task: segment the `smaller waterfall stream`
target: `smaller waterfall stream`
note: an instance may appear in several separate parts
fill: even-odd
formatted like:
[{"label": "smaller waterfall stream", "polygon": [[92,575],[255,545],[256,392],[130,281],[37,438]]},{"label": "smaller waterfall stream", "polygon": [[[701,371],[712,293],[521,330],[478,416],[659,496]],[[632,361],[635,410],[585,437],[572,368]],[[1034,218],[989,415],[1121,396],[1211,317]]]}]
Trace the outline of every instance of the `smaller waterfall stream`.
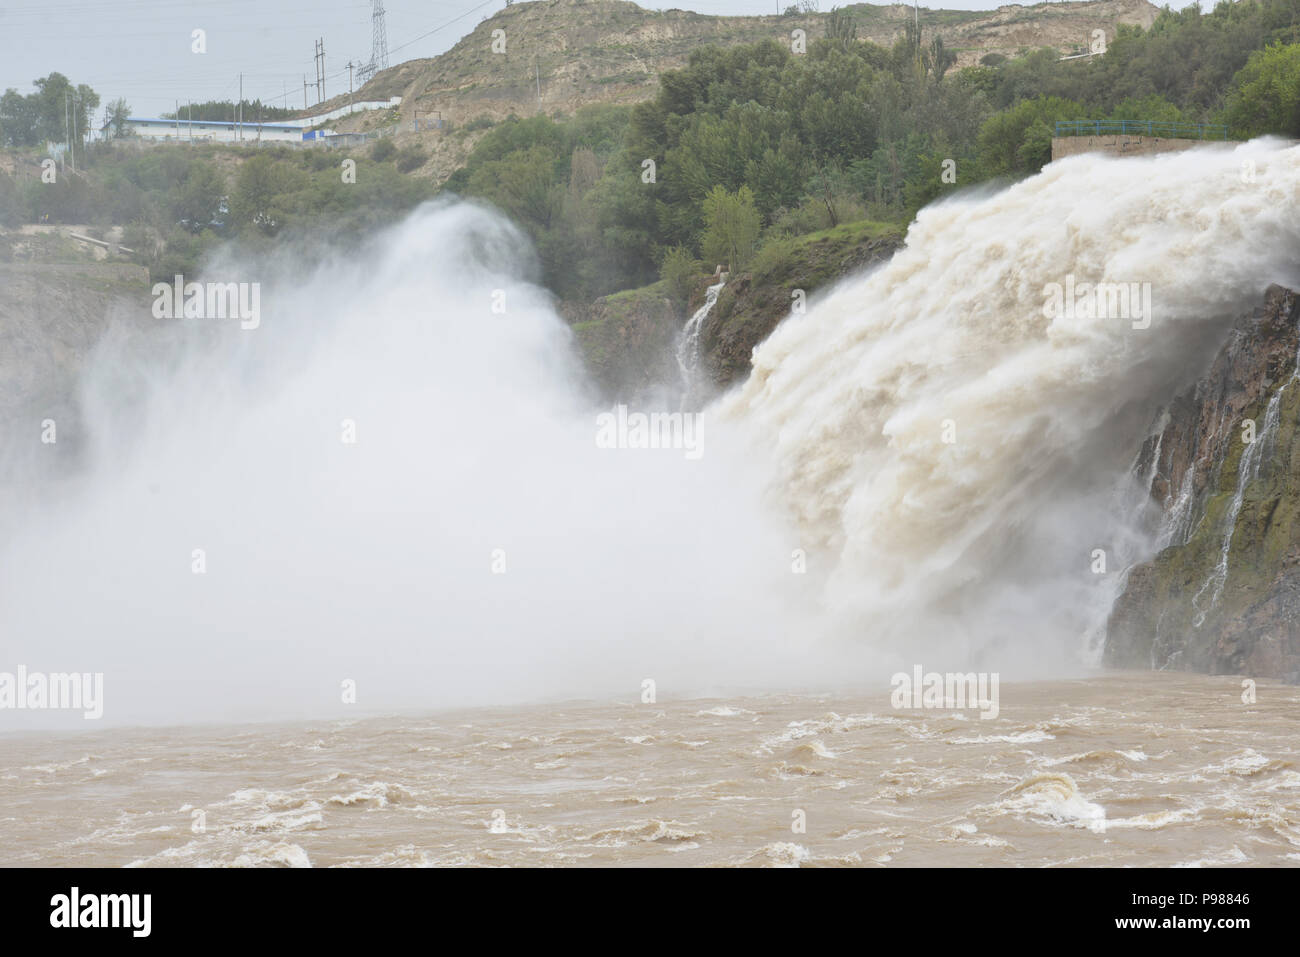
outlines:
[{"label": "smaller waterfall stream", "polygon": [[719,282],[708,287],[704,304],[692,315],[683,328],[676,345],[676,359],[681,372],[683,388],[682,407],[684,408],[695,391],[699,361],[699,340],[702,326],[715,304],[726,282],[726,273],[719,276]]},{"label": "smaller waterfall stream", "polygon": [[[1219,560],[1214,570],[1192,599],[1197,613],[1193,623],[1198,629],[1220,598],[1227,578],[1230,548],[1247,485],[1258,477],[1267,448],[1274,440],[1279,422],[1281,398],[1291,384],[1300,378],[1300,354],[1296,366],[1290,378],[1275,391],[1267,406],[1262,427],[1252,443],[1243,453],[1239,463],[1236,487],[1223,521],[1224,534]],[[1201,599],[1208,589],[1210,593],[1208,605],[1202,608]]]}]

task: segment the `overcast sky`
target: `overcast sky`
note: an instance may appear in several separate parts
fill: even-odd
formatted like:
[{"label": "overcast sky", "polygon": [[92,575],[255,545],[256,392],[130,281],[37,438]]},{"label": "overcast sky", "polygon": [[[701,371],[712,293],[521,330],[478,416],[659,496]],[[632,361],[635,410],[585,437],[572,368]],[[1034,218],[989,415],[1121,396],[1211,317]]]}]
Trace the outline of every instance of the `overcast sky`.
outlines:
[{"label": "overcast sky", "polygon": [[[347,61],[368,61],[371,47],[371,0],[0,0],[0,90],[12,87],[26,94],[33,80],[58,70],[77,83],[88,83],[101,97],[100,117],[105,103],[120,96],[128,101],[134,115],[152,117],[186,100],[236,99],[242,70],[246,98],[301,107],[303,78],[314,84],[314,44],[318,37],[324,38],[328,97],[347,90]],[[390,64],[444,52],[485,17],[505,7],[502,0],[385,0]],[[767,14],[794,0],[682,0],[676,3],[642,3],[649,8],[683,8],[706,14]],[[946,0],[934,6],[952,9],[994,9],[999,5],[989,0]],[[197,28],[207,31],[207,54],[191,54],[191,32]],[[822,0],[828,10],[835,0]]]}]

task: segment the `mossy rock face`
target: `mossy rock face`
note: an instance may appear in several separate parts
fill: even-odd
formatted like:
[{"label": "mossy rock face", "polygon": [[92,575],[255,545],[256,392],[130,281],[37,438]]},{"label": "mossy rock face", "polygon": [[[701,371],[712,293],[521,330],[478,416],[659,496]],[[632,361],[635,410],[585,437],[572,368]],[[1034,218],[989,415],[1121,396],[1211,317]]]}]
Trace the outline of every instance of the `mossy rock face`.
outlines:
[{"label": "mossy rock face", "polygon": [[[1262,309],[1235,333],[1195,392],[1172,403],[1168,425],[1151,447],[1160,449],[1157,463],[1147,454],[1143,467],[1153,466],[1152,496],[1168,509],[1181,488],[1195,492],[1184,527],[1190,530],[1148,562],[1133,569],[1109,622],[1105,659],[1109,665],[1248,675],[1294,681],[1300,676],[1300,378],[1295,377],[1300,314],[1296,292],[1273,288]],[[1243,441],[1245,420],[1257,423],[1254,444]],[[1276,399],[1277,427],[1265,429],[1269,406]]]},{"label": "mossy rock face", "polygon": [[604,297],[589,306],[567,304],[561,309],[573,329],[579,351],[603,400],[632,403],[644,400],[678,379],[674,345],[685,318],[679,305],[671,298],[666,283],[660,282],[649,286]]},{"label": "mossy rock face", "polygon": [[[792,293],[800,288],[807,296],[852,272],[887,259],[902,244],[904,229],[900,224],[862,221],[799,237],[780,245],[775,254],[759,258],[752,271],[730,276],[700,331],[701,369],[716,392],[749,375],[751,353],[791,311]],[[590,305],[563,303],[560,309],[573,330],[581,354],[603,400],[630,402],[658,399],[683,387],[676,357],[677,339],[689,316],[704,304],[707,288],[718,281],[716,275],[696,278],[687,304],[678,301],[665,281],[603,297]]]},{"label": "mossy rock face", "polygon": [[716,389],[725,388],[749,375],[752,350],[767,338],[779,323],[790,314],[795,290],[802,290],[805,297],[855,271],[887,259],[902,245],[904,229],[898,224],[861,221],[806,235],[790,241],[780,248],[781,259],[757,263],[752,271],[731,277],[701,329],[700,347],[703,367]]}]

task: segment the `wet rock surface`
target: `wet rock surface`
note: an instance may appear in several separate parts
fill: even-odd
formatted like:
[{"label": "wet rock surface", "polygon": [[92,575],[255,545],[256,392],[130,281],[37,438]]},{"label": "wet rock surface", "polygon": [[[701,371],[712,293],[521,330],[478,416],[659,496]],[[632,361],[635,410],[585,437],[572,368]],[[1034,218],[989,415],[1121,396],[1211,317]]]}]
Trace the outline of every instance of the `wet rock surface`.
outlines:
[{"label": "wet rock surface", "polygon": [[1211,367],[1194,389],[1170,403],[1163,428],[1147,440],[1136,465],[1137,474],[1149,477],[1150,498],[1159,511],[1164,546],[1151,561],[1134,567],[1110,617],[1104,659],[1111,666],[1240,674],[1296,682],[1300,675],[1300,414],[1300,379],[1296,378],[1300,294],[1276,286],[1269,289],[1262,307],[1238,324]]}]

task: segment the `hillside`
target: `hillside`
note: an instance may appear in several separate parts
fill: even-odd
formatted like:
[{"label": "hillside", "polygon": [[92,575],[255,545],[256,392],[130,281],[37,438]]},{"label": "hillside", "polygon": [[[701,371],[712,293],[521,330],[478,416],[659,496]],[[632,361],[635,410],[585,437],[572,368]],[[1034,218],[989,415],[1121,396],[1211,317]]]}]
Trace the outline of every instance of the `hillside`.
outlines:
[{"label": "hillside", "polygon": [[[481,22],[446,53],[433,58],[409,60],[380,73],[355,94],[357,99],[403,98],[400,113],[403,130],[412,131],[416,114],[439,113],[452,132],[405,132],[403,139],[420,140],[434,155],[427,172],[443,180],[467,154],[475,137],[465,135],[464,126],[542,112],[567,114],[592,103],[633,103],[653,97],[660,73],[684,66],[692,50],[707,44],[737,45],[773,38],[788,42],[794,29],[804,29],[810,41],[825,35],[829,13],[741,17],[709,16],[681,10],[651,11],[624,0],[542,0],[515,4]],[[1110,39],[1118,23],[1150,26],[1159,10],[1146,0],[1095,0],[1080,2],[1003,6],[995,11],[919,10],[920,25],[927,36],[938,35],[957,56],[957,67],[973,65],[985,54],[1013,55],[1021,50],[1048,46],[1069,54],[1085,47],[1094,29],[1104,29]],[[887,46],[899,38],[914,14],[912,6],[856,4],[843,8],[854,17],[859,39]],[[392,121],[386,115],[362,114],[337,124],[339,129],[360,129]],[[493,31],[505,30],[505,53],[492,52]],[[325,109],[346,105],[346,95],[326,101]]]}]

